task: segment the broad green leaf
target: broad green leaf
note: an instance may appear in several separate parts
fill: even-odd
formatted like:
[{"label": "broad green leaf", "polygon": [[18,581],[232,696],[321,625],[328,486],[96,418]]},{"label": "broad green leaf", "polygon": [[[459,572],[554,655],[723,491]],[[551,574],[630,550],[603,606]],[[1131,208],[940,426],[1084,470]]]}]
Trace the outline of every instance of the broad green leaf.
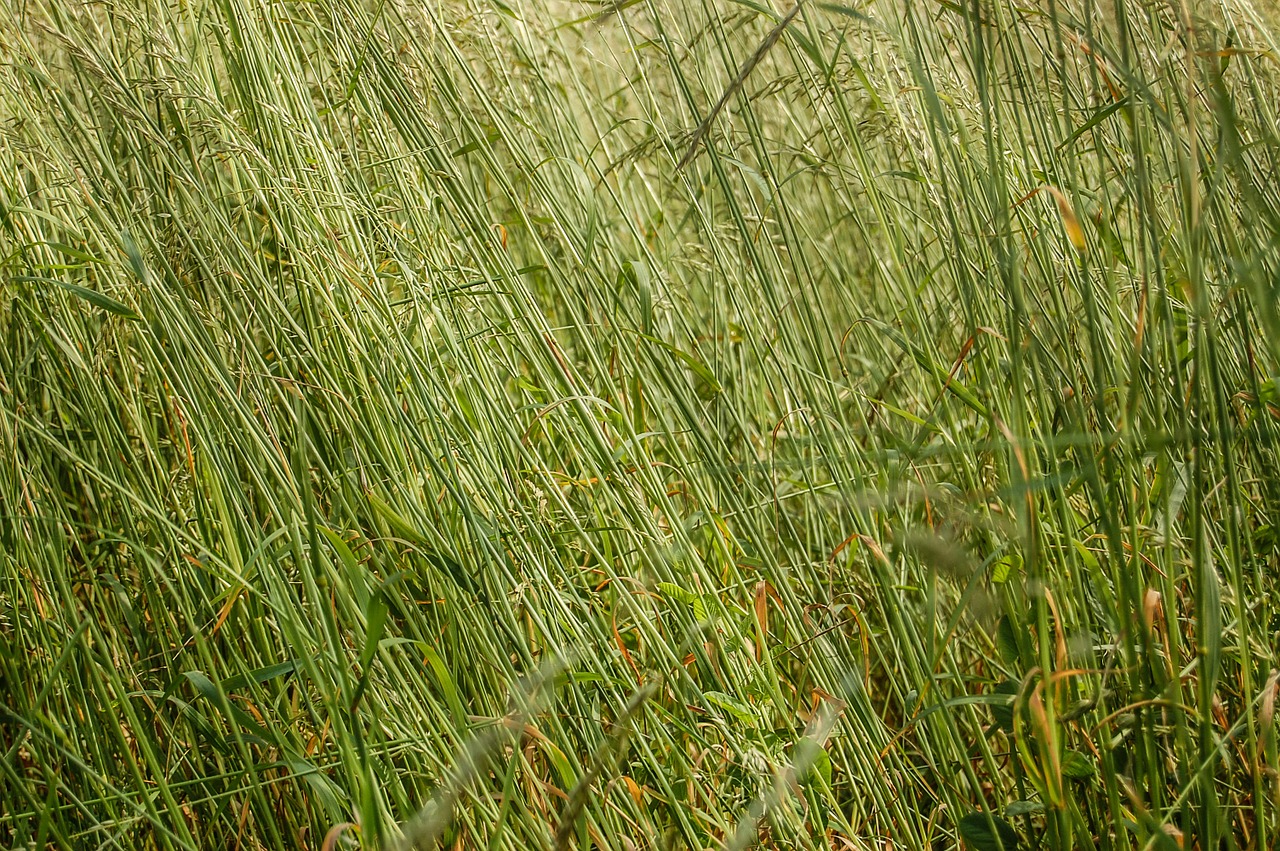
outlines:
[{"label": "broad green leaf", "polygon": [[1014,828],[1001,818],[994,815],[975,812],[963,817],[958,824],[959,832],[967,847],[975,851],[1016,851],[1019,846],[1019,837]]},{"label": "broad green leaf", "polygon": [[1088,570],[1095,571],[1099,569],[1099,562],[1095,554],[1083,543],[1077,540],[1072,539],[1071,543]]},{"label": "broad green leaf", "polygon": [[295,756],[285,762],[294,776],[304,781],[322,803],[331,822],[337,822],[341,820],[346,811],[342,799],[346,797],[342,790],[312,763]]}]

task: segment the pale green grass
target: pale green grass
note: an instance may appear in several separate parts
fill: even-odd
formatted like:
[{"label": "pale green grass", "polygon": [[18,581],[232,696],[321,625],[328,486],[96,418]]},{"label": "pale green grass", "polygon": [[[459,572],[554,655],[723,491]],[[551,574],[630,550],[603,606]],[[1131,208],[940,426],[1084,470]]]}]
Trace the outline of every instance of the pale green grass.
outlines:
[{"label": "pale green grass", "polygon": [[806,2],[797,14],[757,2],[487,3],[9,0],[0,30],[0,842],[14,848],[379,848],[943,848],[1264,849],[1276,842],[1280,774],[1275,731],[1280,395],[1280,65],[1269,12],[1243,2]]}]

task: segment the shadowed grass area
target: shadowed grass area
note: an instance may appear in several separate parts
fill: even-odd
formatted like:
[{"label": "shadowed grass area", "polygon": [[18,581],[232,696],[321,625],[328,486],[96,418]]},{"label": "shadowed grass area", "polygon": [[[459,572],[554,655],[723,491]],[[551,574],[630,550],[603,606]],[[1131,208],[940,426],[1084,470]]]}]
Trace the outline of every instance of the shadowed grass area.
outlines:
[{"label": "shadowed grass area", "polygon": [[0,13],[0,846],[88,848],[833,849],[1266,849],[1276,843],[1280,780],[1277,746],[1280,366],[1280,58],[1271,11],[1243,1],[874,0],[864,3],[637,0],[628,3],[189,0],[11,0]]}]

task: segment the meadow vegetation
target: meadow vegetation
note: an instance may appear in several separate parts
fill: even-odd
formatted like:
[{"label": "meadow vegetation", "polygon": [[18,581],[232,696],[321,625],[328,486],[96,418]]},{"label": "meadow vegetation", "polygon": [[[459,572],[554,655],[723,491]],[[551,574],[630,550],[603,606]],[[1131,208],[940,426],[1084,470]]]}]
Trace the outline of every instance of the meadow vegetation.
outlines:
[{"label": "meadow vegetation", "polygon": [[1211,851],[1275,848],[1280,830],[1280,757],[1275,726],[1280,554],[1280,52],[1267,3],[1247,0],[850,0],[637,0],[608,4],[530,0],[4,0],[0,29],[0,847],[146,849],[791,849]]}]

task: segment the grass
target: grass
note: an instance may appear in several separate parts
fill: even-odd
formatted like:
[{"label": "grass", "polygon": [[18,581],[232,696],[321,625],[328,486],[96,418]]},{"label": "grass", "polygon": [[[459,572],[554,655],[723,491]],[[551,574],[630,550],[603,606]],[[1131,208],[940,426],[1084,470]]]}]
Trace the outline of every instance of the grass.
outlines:
[{"label": "grass", "polygon": [[872,0],[864,4],[644,0],[625,3],[192,0],[78,3],[25,0],[0,10],[0,333],[0,845],[13,848],[684,848],[1269,849],[1280,831],[1280,755],[1277,750],[1280,362],[1280,54],[1265,4],[1147,0]]}]

